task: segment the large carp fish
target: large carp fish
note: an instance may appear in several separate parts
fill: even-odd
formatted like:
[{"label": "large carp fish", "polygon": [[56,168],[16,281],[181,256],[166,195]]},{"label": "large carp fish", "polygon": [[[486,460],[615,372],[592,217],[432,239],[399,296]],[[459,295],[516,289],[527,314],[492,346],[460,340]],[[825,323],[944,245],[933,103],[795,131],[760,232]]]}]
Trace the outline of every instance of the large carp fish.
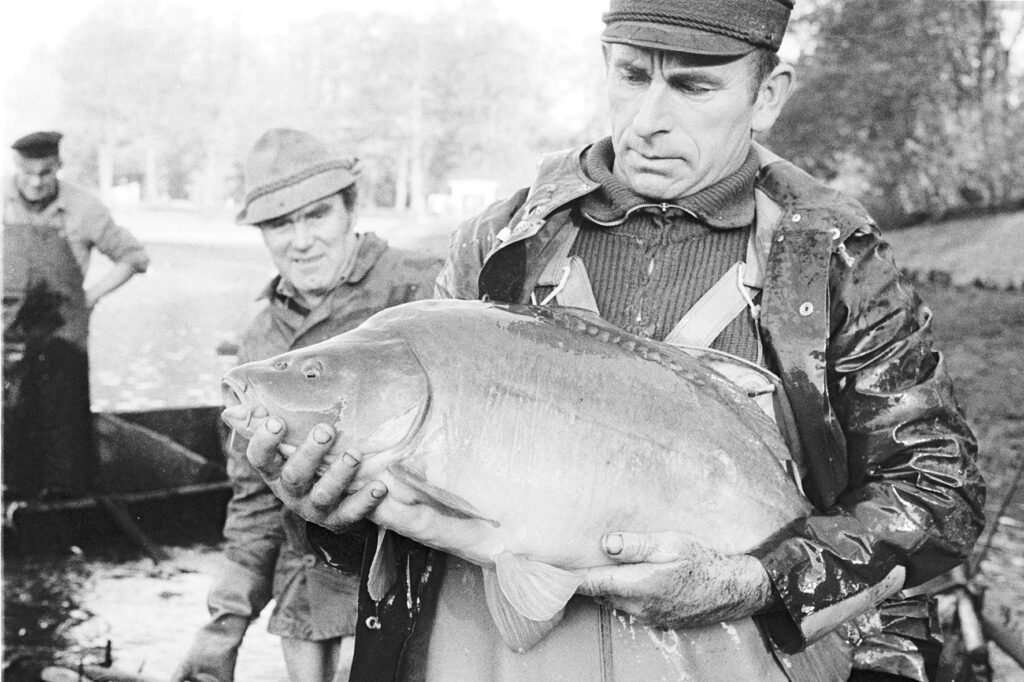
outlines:
[{"label": "large carp fish", "polygon": [[[298,446],[316,423],[333,423],[344,446],[361,458],[355,489],[375,478],[387,484],[389,493],[370,518],[378,525],[481,566],[488,604],[503,639],[514,649],[526,650],[555,627],[585,568],[610,563],[599,544],[604,533],[618,530],[677,531],[723,553],[745,553],[811,508],[779,462],[789,454],[777,427],[738,387],[677,348],[633,336],[581,310],[434,299],[406,304],[379,312],[357,328],[321,343],[232,369],[224,378],[225,422],[249,437],[270,414],[287,423],[287,445]],[[388,578],[370,575],[371,596],[383,594]]]}]

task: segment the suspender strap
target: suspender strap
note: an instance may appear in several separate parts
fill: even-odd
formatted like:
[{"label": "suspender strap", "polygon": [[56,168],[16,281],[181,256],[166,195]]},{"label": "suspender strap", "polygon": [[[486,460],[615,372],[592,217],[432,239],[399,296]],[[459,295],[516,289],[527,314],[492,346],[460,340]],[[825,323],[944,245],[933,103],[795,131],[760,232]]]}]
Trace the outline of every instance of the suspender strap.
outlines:
[{"label": "suspender strap", "polygon": [[541,306],[554,302],[559,305],[586,309],[598,313],[598,308],[589,277],[581,258],[576,255],[564,260],[561,279],[555,286],[554,290],[540,302]]},{"label": "suspender strap", "polygon": [[549,247],[555,250],[547,262],[537,282],[537,286],[549,286],[554,288],[540,304],[545,305],[554,302],[562,306],[576,307],[598,312],[598,308],[590,280],[582,260],[577,256],[568,256],[580,230],[579,226],[570,221],[561,228]]},{"label": "suspender strap", "polygon": [[709,347],[730,322],[743,312],[748,306],[752,306],[752,299],[744,288],[743,281],[745,268],[743,263],[737,262],[690,308],[665,338],[665,342],[676,346]]},{"label": "suspender strap", "polygon": [[553,251],[539,277],[536,286],[545,286],[558,287],[564,276],[564,268],[567,263],[569,253],[580,230],[579,226],[569,220],[558,232],[547,247]]}]

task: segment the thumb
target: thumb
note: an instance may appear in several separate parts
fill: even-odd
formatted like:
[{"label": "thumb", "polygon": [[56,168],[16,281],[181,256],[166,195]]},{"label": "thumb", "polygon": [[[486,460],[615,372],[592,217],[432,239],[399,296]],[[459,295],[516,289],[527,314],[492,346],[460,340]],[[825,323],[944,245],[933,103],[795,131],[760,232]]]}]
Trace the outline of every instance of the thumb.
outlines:
[{"label": "thumb", "polygon": [[703,548],[680,533],[670,532],[649,533],[616,532],[605,535],[602,539],[602,549],[609,558],[619,563],[666,563],[680,560],[701,552]]}]

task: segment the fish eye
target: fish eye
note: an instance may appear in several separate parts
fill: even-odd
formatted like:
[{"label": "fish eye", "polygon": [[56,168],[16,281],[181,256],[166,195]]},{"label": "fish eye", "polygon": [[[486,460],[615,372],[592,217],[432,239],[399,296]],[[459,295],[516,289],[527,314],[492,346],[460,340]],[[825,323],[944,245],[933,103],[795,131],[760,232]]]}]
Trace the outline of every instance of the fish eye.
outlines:
[{"label": "fish eye", "polygon": [[289,365],[288,361],[278,361],[273,364],[274,369],[281,370],[286,370]]},{"label": "fish eye", "polygon": [[314,379],[319,378],[323,369],[322,364],[318,361],[312,360],[303,364],[301,371],[304,376],[309,379]]}]

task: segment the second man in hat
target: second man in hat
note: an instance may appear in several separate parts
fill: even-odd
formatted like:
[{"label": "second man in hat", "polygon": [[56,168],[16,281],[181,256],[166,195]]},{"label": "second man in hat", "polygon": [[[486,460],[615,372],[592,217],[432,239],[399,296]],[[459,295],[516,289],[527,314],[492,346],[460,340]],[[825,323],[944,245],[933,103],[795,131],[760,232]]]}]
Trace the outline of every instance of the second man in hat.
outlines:
[{"label": "second man in hat", "polygon": [[[263,292],[267,302],[242,337],[238,359],[242,363],[272,356],[324,340],[354,328],[372,314],[391,305],[429,297],[442,260],[390,248],[378,235],[355,232],[358,162],[331,154],[322,142],[308,133],[287,129],[271,129],[256,142],[245,167],[246,200],[237,221],[258,227],[278,273]],[[268,630],[281,637],[289,677],[296,682],[347,679],[347,665],[341,659],[341,638],[354,634],[359,563],[364,539],[357,533],[351,539],[351,574],[325,567],[308,544],[304,520],[286,510],[246,460],[244,441],[228,448],[228,469],[235,488],[224,531],[227,539],[225,569],[207,596],[212,620],[200,631],[173,679],[177,682],[202,679],[204,674],[222,682],[233,679],[238,649],[248,626],[272,598],[277,601]]]}]

